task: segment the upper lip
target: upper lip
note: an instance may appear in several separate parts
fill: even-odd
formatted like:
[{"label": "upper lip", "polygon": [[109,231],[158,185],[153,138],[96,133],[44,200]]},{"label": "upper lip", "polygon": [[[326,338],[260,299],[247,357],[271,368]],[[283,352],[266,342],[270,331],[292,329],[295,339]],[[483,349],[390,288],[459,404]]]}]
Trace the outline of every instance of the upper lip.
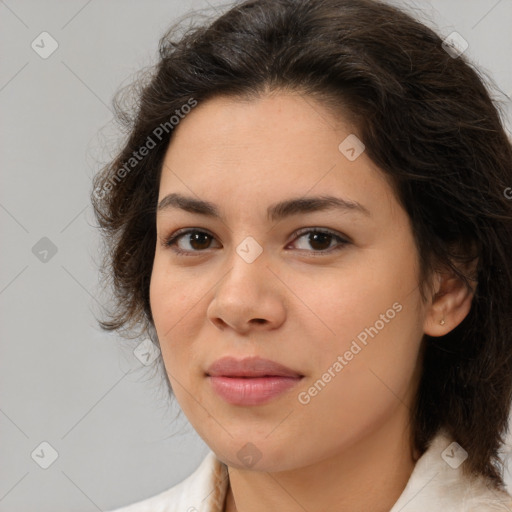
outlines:
[{"label": "upper lip", "polygon": [[280,376],[289,377],[304,377],[301,374],[279,363],[266,359],[258,357],[251,357],[242,359],[238,359],[228,356],[216,360],[208,369],[206,373],[210,376],[248,377]]}]

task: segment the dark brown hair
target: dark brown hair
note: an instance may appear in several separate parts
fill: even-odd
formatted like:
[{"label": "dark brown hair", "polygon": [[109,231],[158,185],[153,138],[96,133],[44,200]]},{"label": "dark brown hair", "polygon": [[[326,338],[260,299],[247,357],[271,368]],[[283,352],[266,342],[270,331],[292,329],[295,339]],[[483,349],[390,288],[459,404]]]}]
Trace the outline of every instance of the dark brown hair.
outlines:
[{"label": "dark brown hair", "polygon": [[[110,331],[155,333],[149,302],[149,286],[156,242],[155,214],[163,159],[172,135],[169,118],[183,112],[183,106],[193,101],[202,102],[219,95],[253,98],[273,90],[291,90],[316,98],[335,114],[347,116],[365,145],[367,154],[391,181],[398,199],[410,216],[421,263],[421,291],[435,269],[449,268],[468,285],[478,282],[470,313],[459,326],[441,338],[424,337],[421,378],[411,416],[415,446],[422,454],[437,431],[443,427],[470,455],[463,467],[467,473],[486,475],[498,486],[502,485],[498,450],[506,432],[512,391],[512,201],[508,197],[512,183],[512,149],[501,122],[499,112],[477,72],[462,55],[457,58],[447,52],[439,35],[393,6],[370,0],[249,0],[232,7],[227,13],[203,25],[191,27],[178,37],[175,26],[160,41],[160,59],[138,93],[135,112],[120,111],[119,117],[129,131],[128,139],[116,158],[95,177],[92,199],[99,224],[105,237],[107,251],[103,269],[115,294],[115,308],[101,325]],[[476,276],[465,273],[463,264],[477,258]],[[151,149],[140,159],[133,156],[151,140]],[[168,126],[165,132],[155,137],[156,127]]]}]

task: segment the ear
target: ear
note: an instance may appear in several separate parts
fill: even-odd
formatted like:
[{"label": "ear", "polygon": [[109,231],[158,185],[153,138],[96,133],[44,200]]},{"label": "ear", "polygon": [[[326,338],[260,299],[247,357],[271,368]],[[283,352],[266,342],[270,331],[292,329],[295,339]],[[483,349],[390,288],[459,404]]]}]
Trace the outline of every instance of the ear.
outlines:
[{"label": "ear", "polygon": [[[430,336],[437,337],[447,334],[460,324],[469,313],[476,288],[476,281],[470,281],[471,289],[452,271],[445,271],[443,272],[436,272],[434,279],[436,284],[434,293],[430,304],[427,309],[424,324],[424,333]],[[471,265],[473,272],[476,267],[476,261]]]}]

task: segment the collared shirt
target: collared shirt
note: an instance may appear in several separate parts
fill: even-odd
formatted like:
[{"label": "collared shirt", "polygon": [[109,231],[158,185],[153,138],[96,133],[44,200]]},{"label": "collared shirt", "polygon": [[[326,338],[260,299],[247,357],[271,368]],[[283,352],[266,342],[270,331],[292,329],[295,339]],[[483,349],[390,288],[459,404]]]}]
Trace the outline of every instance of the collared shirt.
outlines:
[{"label": "collared shirt", "polygon": [[[441,433],[435,437],[427,450],[417,461],[406,487],[389,512],[512,512],[512,497],[504,491],[494,489],[484,477],[470,478],[463,475],[462,468],[465,452],[445,435]],[[210,451],[197,469],[190,476],[174,487],[153,497],[110,512],[222,512],[228,487],[228,468]]]}]

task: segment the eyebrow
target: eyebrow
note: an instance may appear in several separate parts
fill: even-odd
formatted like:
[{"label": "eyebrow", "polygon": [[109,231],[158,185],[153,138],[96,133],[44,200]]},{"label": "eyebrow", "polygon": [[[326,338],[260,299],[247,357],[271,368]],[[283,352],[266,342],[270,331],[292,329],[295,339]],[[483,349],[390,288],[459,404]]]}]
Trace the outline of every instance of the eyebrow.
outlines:
[{"label": "eyebrow", "polygon": [[[370,211],[358,202],[329,195],[315,196],[293,198],[270,205],[267,209],[267,218],[272,221],[277,221],[295,215],[327,210],[334,209],[346,212],[351,211],[359,213],[369,217],[371,216]],[[162,211],[175,208],[193,213],[221,219],[221,216],[216,205],[210,202],[186,196],[176,193],[172,193],[165,196],[158,204],[157,210]]]}]

